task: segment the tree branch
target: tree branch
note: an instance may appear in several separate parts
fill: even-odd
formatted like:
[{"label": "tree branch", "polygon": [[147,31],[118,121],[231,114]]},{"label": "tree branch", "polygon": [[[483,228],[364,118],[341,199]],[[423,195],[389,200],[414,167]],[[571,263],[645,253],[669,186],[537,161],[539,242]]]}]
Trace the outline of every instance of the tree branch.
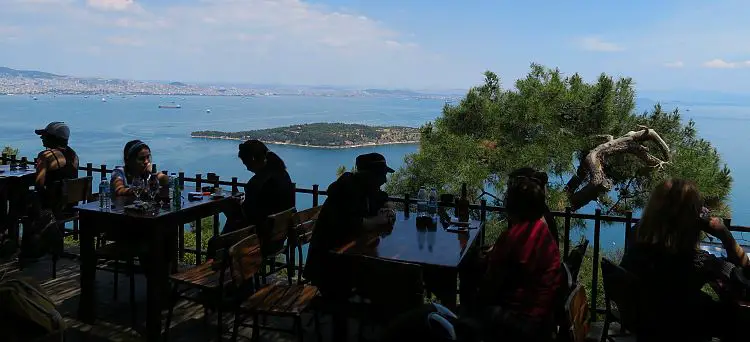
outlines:
[{"label": "tree branch", "polygon": [[[656,131],[645,126],[638,126],[643,130],[631,131],[616,139],[608,139],[591,150],[583,159],[577,170],[576,174],[572,176],[566,186],[566,190],[571,206],[574,212],[613,188],[613,183],[603,170],[606,159],[614,155],[633,154],[650,167],[661,170],[670,160],[670,151],[669,147]],[[644,145],[648,141],[655,142],[663,159],[656,157],[650,153],[649,148]]]}]

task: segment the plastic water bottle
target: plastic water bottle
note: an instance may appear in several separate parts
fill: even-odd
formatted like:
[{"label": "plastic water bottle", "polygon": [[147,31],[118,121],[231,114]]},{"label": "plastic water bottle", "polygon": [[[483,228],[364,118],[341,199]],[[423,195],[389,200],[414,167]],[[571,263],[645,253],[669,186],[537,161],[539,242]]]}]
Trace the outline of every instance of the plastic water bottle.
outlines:
[{"label": "plastic water bottle", "polygon": [[172,181],[171,179],[172,184],[170,184],[171,194],[172,201],[174,208],[178,209],[181,207],[182,203],[181,199],[182,199],[182,190],[179,183],[179,179],[174,175],[176,174],[172,174]]},{"label": "plastic water bottle", "polygon": [[428,208],[427,209],[428,201],[428,194],[426,188],[423,186],[421,186],[417,196],[417,216],[420,217],[427,216],[427,212]]},{"label": "plastic water bottle", "polygon": [[101,181],[99,185],[99,203],[100,209],[109,209],[111,204],[110,200],[110,184],[106,177],[102,175]]},{"label": "plastic water bottle", "polygon": [[170,201],[174,201],[175,182],[177,178],[175,173],[171,173],[169,176],[168,181],[168,196]]},{"label": "plastic water bottle", "polygon": [[438,204],[438,196],[436,188],[432,187],[429,193],[428,200],[428,212],[430,216],[434,216],[437,214]]}]

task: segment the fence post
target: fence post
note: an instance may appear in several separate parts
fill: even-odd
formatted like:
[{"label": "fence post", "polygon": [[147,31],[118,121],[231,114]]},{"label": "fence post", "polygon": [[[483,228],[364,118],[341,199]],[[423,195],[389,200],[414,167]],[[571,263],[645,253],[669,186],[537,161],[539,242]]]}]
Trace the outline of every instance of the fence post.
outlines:
[{"label": "fence post", "polygon": [[728,230],[731,226],[731,218],[724,218],[723,221],[723,223]]},{"label": "fence post", "polygon": [[87,177],[93,177],[93,164],[89,162],[89,163],[86,164],[86,173]]},{"label": "fence post", "polygon": [[596,321],[597,312],[598,286],[598,280],[600,264],[599,257],[601,221],[601,209],[596,209],[595,214],[594,241],[592,267],[592,277],[591,300],[591,312],[590,321],[592,322]]},{"label": "fence post", "polygon": [[23,168],[26,168],[27,167],[28,161],[27,157],[22,157],[20,163]]},{"label": "fence post", "polygon": [[564,261],[568,257],[570,246],[570,237],[571,223],[571,219],[572,211],[570,207],[565,207],[564,228],[564,238],[563,247],[564,245],[563,251]]},{"label": "fence post", "polygon": [[157,164],[152,164],[151,167],[151,173],[154,174],[152,173],[157,173]]},{"label": "fence post", "polygon": [[632,213],[631,211],[627,211],[625,215],[626,222],[625,223],[625,232],[624,251],[627,251],[630,245],[630,241],[634,238],[632,230]]},{"label": "fence post", "polygon": [[232,183],[231,187],[232,195],[236,195],[239,193],[238,182],[238,178],[233,176],[231,181]]},{"label": "fence post", "polygon": [[9,157],[7,153],[2,153],[2,160],[0,161],[0,165],[6,165],[7,161],[7,157],[8,159]]},{"label": "fence post", "polygon": [[101,164],[100,167],[100,178],[106,178],[106,171],[107,167],[106,164]]},{"label": "fence post", "polygon": [[319,204],[319,185],[317,184],[313,184],[312,188],[313,194],[313,202],[312,206],[316,208]]},{"label": "fence post", "polygon": [[[480,202],[480,220],[484,225],[486,221],[487,207],[486,209],[487,204],[486,199],[482,199]],[[485,233],[486,229],[481,229],[480,242],[480,246],[484,246],[485,242]]]},{"label": "fence post", "polygon": [[10,164],[13,168],[14,167],[17,165],[17,156],[15,155],[10,155]]},{"label": "fence post", "polygon": [[[202,262],[202,221],[203,220],[199,219],[195,221],[195,229],[196,261],[196,265],[200,265]],[[195,189],[200,192],[202,187],[202,174],[196,174],[195,179]]]},{"label": "fence post", "polygon": [[[184,235],[185,225],[181,224],[179,227],[178,233],[179,255],[179,260],[182,261],[184,260],[185,250],[185,244]],[[179,172],[178,177],[178,184],[181,189],[184,189],[184,172]]]}]

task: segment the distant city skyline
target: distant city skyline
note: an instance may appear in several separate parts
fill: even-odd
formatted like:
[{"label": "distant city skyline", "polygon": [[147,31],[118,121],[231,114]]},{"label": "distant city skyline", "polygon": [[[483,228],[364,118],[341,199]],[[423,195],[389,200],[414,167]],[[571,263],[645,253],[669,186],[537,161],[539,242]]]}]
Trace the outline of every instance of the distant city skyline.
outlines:
[{"label": "distant city skyline", "polygon": [[507,88],[527,73],[533,61],[569,74],[578,72],[591,82],[601,73],[634,78],[638,91],[659,91],[676,89],[750,93],[750,45],[745,43],[750,27],[750,2],[735,0],[680,0],[611,2],[593,1],[563,2],[382,0],[378,1],[350,0],[178,0],[162,2],[139,0],[0,0],[0,65],[81,77],[176,81],[204,84],[259,84],[400,89],[467,89],[482,82],[484,70],[496,71]]}]

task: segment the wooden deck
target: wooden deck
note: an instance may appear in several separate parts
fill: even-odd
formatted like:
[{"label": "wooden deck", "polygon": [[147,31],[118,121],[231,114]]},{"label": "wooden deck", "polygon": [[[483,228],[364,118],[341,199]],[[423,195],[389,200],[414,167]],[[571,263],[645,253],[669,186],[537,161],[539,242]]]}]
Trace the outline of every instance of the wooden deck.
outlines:
[{"label": "wooden deck", "polygon": [[[7,261],[0,264],[0,277],[24,276],[34,278],[58,305],[58,309],[68,324],[66,342],[91,341],[141,341],[145,340],[138,332],[130,327],[129,282],[128,277],[120,274],[118,286],[118,300],[113,300],[113,274],[106,271],[98,271],[96,276],[97,286],[97,322],[93,325],[86,324],[77,320],[76,315],[80,293],[79,266],[76,260],[62,259],[58,263],[56,280],[51,278],[51,260],[43,259],[20,270],[16,261]],[[204,317],[204,308],[181,300],[175,308],[170,335],[170,341],[216,341],[216,314]],[[145,317],[146,297],[145,278],[139,275],[136,279],[136,295],[137,317],[142,330]],[[299,341],[298,337],[289,333],[261,329],[260,341]],[[303,315],[304,341],[317,341],[313,323],[308,324],[311,320],[311,315]],[[269,317],[266,324],[290,329],[292,325],[291,319],[276,319]],[[222,340],[230,340],[233,315],[227,314],[223,320],[226,331]],[[323,316],[320,321],[324,340],[329,340],[330,318]],[[238,341],[249,341],[252,334],[252,328],[241,328]],[[162,316],[166,317],[165,309]]]}]

